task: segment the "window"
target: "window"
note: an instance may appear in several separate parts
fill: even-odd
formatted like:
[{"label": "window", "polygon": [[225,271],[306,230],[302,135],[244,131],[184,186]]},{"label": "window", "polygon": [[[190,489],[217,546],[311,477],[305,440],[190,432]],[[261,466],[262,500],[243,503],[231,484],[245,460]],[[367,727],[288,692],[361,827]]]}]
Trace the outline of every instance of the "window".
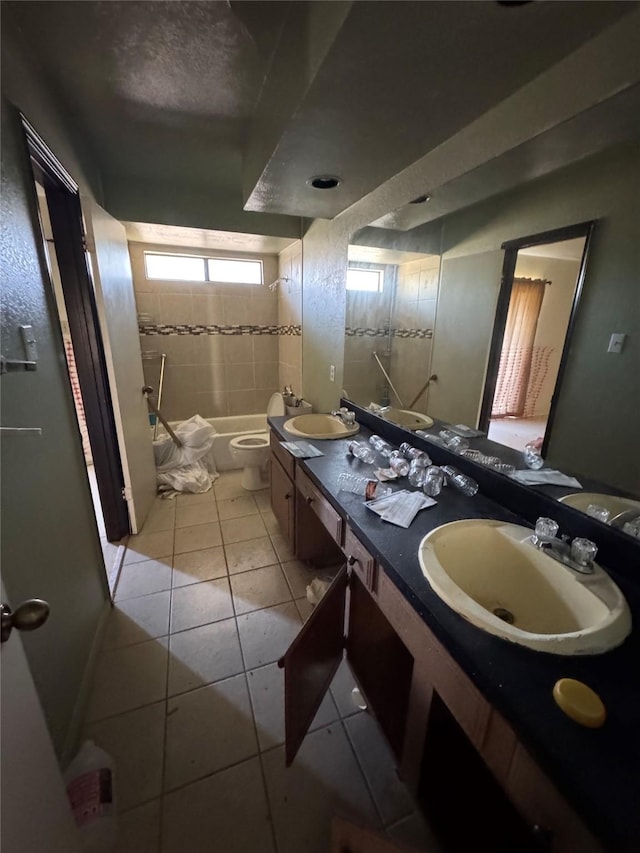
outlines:
[{"label": "window", "polygon": [[262,261],[231,258],[209,258],[194,256],[144,252],[146,277],[150,279],[203,282],[219,282],[245,284],[263,284]]},{"label": "window", "polygon": [[352,291],[363,291],[375,293],[382,293],[383,289],[383,270],[379,269],[365,269],[350,267],[347,270],[347,280],[346,289]]}]

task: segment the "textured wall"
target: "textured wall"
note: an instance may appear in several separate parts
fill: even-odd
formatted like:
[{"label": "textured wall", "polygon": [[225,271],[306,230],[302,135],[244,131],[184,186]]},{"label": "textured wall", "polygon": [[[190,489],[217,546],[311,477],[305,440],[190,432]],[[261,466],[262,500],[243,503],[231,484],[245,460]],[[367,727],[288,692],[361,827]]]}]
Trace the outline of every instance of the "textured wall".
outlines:
[{"label": "textured wall", "polygon": [[[288,281],[281,280],[277,291],[278,303],[278,322],[280,326],[289,327],[302,328],[302,242],[298,241],[280,253],[278,261],[280,279],[288,278]],[[302,338],[300,333],[293,335],[282,335],[278,337],[278,379],[279,391],[286,385],[290,385],[298,398],[303,395],[302,380]]]},{"label": "textured wall", "polygon": [[[156,331],[159,324],[167,334],[142,333],[141,351],[160,350],[167,355],[162,411],[169,420],[183,420],[197,413],[206,418],[264,412],[270,396],[278,387],[278,358],[279,336],[274,329],[278,323],[278,292],[270,291],[267,286],[279,276],[277,256],[231,253],[233,257],[258,258],[262,260],[265,286],[200,282],[167,281],[146,279],[143,251],[158,251],[207,256],[213,253],[200,250],[130,243],[130,251],[138,314],[149,314],[153,323],[145,325],[146,332]],[[152,378],[157,369],[155,363],[145,362],[145,370],[152,386],[158,387]],[[217,334],[204,333],[199,326],[226,326]],[[215,256],[226,256],[229,252],[215,252]]]},{"label": "textured wall", "polygon": [[[303,238],[303,328],[302,351],[304,376],[303,383],[305,398],[311,402],[316,412],[327,412],[337,407],[343,384],[345,309],[345,295],[348,241],[350,230],[349,222],[337,219],[331,222],[323,220],[315,220]],[[330,365],[335,365],[335,381],[330,380]]]}]

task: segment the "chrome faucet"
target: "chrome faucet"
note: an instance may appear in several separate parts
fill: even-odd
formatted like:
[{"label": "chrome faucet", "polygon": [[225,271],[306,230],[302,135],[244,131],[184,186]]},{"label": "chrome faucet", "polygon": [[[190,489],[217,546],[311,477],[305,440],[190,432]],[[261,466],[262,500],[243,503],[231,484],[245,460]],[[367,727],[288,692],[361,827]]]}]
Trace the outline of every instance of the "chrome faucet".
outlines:
[{"label": "chrome faucet", "polygon": [[355,423],[355,413],[345,407],[341,407],[340,409],[332,411],[330,415],[337,417],[347,426],[353,426]]},{"label": "chrome faucet", "polygon": [[537,519],[535,531],[530,540],[535,548],[542,551],[563,565],[581,574],[592,574],[594,570],[593,562],[597,552],[597,546],[590,540],[584,538],[576,537],[571,543],[568,536],[558,537],[558,523],[551,519],[542,517]]}]

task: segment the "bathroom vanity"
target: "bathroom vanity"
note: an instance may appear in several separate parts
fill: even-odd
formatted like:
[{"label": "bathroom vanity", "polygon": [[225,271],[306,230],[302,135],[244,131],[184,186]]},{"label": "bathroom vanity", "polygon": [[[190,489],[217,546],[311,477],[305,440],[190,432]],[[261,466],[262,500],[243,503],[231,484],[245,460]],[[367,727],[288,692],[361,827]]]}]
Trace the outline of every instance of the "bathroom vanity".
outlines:
[{"label": "bathroom vanity", "polygon": [[[400,775],[416,795],[448,849],[468,849],[469,844],[491,850],[549,850],[559,853],[640,849],[639,787],[640,783],[640,736],[637,724],[640,689],[638,666],[640,649],[633,633],[620,648],[599,656],[565,657],[530,651],[483,632],[449,609],[431,590],[418,565],[418,546],[425,533],[447,522],[463,518],[490,518],[522,524],[522,518],[480,493],[471,499],[447,488],[435,506],[421,512],[408,530],[386,524],[366,508],[359,496],[336,491],[337,475],[346,469],[365,474],[371,470],[346,455],[346,441],[316,442],[325,456],[298,461],[279,445],[290,437],[281,430],[284,419],[271,419],[271,492],[273,512],[298,559],[321,563],[342,561],[343,567],[285,656],[286,760],[291,763],[344,654],[395,756]],[[561,676],[582,679],[599,692],[608,708],[608,721],[599,731],[582,728],[563,714],[552,699],[552,687]],[[626,584],[628,604],[638,613],[638,593]]]}]

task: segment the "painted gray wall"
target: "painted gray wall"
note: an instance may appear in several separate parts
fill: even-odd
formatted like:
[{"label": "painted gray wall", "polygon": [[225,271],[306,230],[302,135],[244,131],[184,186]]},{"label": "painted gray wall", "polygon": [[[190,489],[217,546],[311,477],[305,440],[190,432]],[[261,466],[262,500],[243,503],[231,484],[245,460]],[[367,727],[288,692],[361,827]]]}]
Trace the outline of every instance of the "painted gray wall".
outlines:
[{"label": "painted gray wall", "polygon": [[[496,252],[504,241],[592,219],[597,222],[588,262],[583,292],[547,457],[551,463],[636,493],[640,492],[640,467],[630,463],[630,452],[640,434],[640,274],[639,205],[637,189],[640,184],[640,145],[630,144],[578,163],[553,176],[546,177],[520,189],[444,219],[444,268],[455,257],[467,257],[470,261],[486,252]],[[628,336],[622,356],[605,352],[611,332],[625,332]],[[490,268],[484,277],[474,273],[469,278],[467,287],[492,286]]]},{"label": "painted gray wall", "polygon": [[[42,597],[51,604],[51,617],[42,629],[22,639],[56,750],[62,756],[71,736],[74,709],[107,593],[102,557],[66,365],[61,333],[40,240],[35,195],[18,114],[2,96],[2,187],[0,207],[2,230],[0,262],[2,285],[2,352],[6,357],[22,358],[17,325],[31,323],[37,339],[39,363],[37,372],[9,374],[0,378],[3,425],[40,426],[43,430],[42,438],[2,438],[2,576],[12,606],[28,597]],[[10,94],[42,132],[73,173],[85,179],[86,173],[50,109],[48,96],[27,70],[9,59],[3,48],[3,93]]]}]

